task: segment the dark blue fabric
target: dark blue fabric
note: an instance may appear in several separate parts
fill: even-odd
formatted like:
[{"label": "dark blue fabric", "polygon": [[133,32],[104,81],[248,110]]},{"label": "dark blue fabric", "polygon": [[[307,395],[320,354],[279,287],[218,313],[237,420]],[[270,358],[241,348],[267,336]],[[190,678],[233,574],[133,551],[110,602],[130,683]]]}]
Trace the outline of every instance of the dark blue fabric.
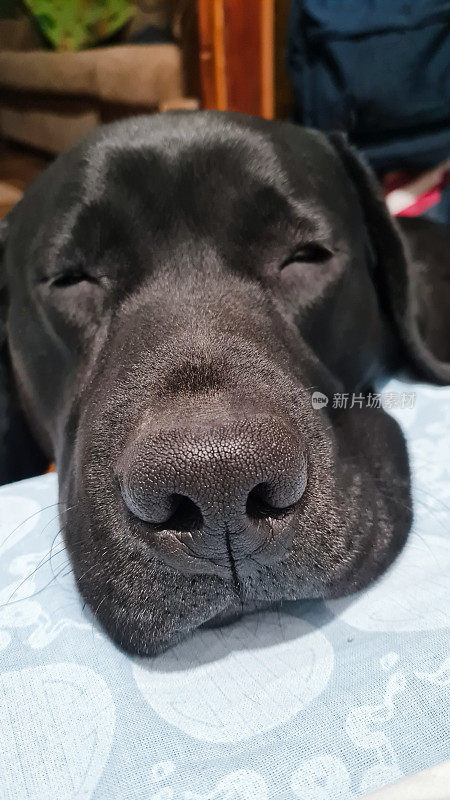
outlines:
[{"label": "dark blue fabric", "polygon": [[450,228],[450,187],[448,187],[442,192],[442,196],[440,202],[430,208],[423,216],[446,225]]},{"label": "dark blue fabric", "polygon": [[381,171],[404,168],[428,168],[447,158],[450,152],[450,0],[292,0],[288,44],[288,58],[296,102],[296,118],[304,124],[324,130],[344,129],[376,169]]}]

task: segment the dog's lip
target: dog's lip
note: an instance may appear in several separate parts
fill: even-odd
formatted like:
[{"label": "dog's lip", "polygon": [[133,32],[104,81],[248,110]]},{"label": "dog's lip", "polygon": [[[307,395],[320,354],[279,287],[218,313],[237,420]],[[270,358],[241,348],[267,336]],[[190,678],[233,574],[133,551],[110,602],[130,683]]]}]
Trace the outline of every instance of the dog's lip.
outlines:
[{"label": "dog's lip", "polygon": [[147,530],[144,535],[149,548],[159,560],[163,561],[168,566],[193,575],[213,575],[231,581],[233,577],[232,567],[228,558],[223,561],[203,558],[193,552],[188,543],[188,538],[191,534],[177,532],[169,530],[159,530],[157,544],[152,544],[152,533]]},{"label": "dog's lip", "polygon": [[[238,551],[238,547],[233,546],[233,537],[239,537],[239,534],[232,534],[227,536],[224,532],[193,532],[163,529],[159,526],[152,526],[144,522],[139,523],[138,530],[140,539],[144,541],[152,555],[170,567],[191,575],[212,575],[234,583],[237,577],[243,578],[253,574],[262,568],[274,565],[286,557],[291,549],[296,530],[293,521],[292,509],[277,519],[261,520],[261,537],[254,550],[241,556]],[[205,536],[216,538],[220,546],[219,551],[205,557],[196,552],[195,545]]]}]

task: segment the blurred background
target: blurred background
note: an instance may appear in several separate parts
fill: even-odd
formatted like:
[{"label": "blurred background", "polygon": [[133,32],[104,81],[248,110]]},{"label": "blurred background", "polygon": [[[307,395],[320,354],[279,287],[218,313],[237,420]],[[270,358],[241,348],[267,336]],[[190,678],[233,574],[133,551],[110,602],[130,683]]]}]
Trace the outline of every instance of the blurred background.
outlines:
[{"label": "blurred background", "polygon": [[324,130],[343,129],[369,160],[383,184],[392,214],[427,214],[450,225],[450,0],[135,0],[0,0],[0,217],[19,200],[25,187],[59,152],[99,123],[138,113],[201,108],[239,111],[268,118],[287,119]]}]

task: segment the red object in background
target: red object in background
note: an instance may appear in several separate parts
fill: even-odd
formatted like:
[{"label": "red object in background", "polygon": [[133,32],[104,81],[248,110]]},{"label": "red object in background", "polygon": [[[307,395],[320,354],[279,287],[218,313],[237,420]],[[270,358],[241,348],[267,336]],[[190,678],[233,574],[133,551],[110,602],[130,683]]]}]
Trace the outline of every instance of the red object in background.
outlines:
[{"label": "red object in background", "polygon": [[422,173],[413,173],[405,171],[400,171],[387,174],[383,181],[386,202],[392,215],[397,216],[419,216],[441,201],[443,189],[450,185],[450,161],[447,161],[432,170]]}]

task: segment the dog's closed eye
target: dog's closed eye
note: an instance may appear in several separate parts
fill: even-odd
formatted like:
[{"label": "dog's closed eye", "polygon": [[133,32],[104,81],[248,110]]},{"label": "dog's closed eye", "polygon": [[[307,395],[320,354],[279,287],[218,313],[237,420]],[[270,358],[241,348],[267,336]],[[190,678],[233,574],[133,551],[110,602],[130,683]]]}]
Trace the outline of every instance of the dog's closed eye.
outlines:
[{"label": "dog's closed eye", "polygon": [[78,269],[60,273],[53,277],[49,281],[49,286],[57,288],[67,288],[85,282],[96,284],[98,284],[98,279],[81,270]]},{"label": "dog's closed eye", "polygon": [[294,263],[317,264],[323,264],[332,257],[333,253],[323,245],[315,243],[310,243],[296,247],[294,251],[281,263],[280,270]]}]

